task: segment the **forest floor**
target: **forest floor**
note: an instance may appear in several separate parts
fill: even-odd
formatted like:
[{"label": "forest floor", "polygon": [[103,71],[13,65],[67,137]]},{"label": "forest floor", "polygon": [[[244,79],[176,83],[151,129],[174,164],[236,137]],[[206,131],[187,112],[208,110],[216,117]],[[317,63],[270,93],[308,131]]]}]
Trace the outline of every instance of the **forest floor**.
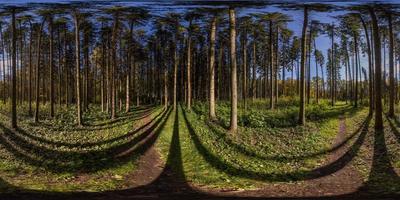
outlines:
[{"label": "forest floor", "polygon": [[[127,173],[120,173],[123,178],[115,185],[116,189],[103,189],[96,191],[82,189],[62,191],[31,188],[27,189],[19,188],[0,194],[0,199],[163,199],[322,199],[397,199],[400,194],[400,145],[399,122],[395,119],[385,119],[385,129],[378,133],[373,130],[373,121],[365,108],[354,110],[345,105],[336,106],[332,115],[327,115],[327,121],[311,120],[310,124],[303,129],[296,127],[267,127],[260,123],[246,122],[246,118],[240,120],[241,125],[237,135],[225,134],[226,119],[222,108],[218,122],[208,122],[203,115],[204,110],[203,105],[196,105],[191,112],[179,106],[175,113],[170,109],[166,111],[159,108],[140,120],[135,129],[143,129],[145,134],[138,143],[129,148],[125,148],[116,155],[124,155],[140,149],[131,162],[136,164],[122,170]],[[272,141],[265,144],[257,144],[267,132],[277,134],[265,136]],[[302,146],[304,142],[313,141],[313,145]],[[277,148],[283,146],[270,154],[268,150]],[[99,180],[96,184],[101,184],[104,180]],[[298,138],[293,134],[301,134]],[[323,117],[316,114],[315,118]]]}]

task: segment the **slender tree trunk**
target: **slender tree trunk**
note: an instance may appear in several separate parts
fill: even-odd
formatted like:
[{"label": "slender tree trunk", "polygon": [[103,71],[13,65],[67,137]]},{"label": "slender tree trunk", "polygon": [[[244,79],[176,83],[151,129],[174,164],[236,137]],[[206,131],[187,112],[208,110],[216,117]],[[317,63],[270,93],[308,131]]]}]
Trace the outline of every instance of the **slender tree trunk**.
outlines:
[{"label": "slender tree trunk", "polygon": [[389,29],[389,74],[390,86],[389,93],[390,91],[389,104],[389,114],[388,112],[389,117],[394,117],[394,108],[395,92],[395,88],[394,83],[395,85],[394,76],[394,46],[393,31],[392,18],[392,14],[389,13],[387,17],[388,17]]},{"label": "slender tree trunk", "polygon": [[334,54],[335,49],[334,46],[334,26],[332,23],[331,38],[331,66],[330,73],[331,71],[330,84],[330,90],[331,96],[330,94],[331,100],[331,106],[334,106],[334,90],[335,72],[334,67],[335,69],[334,59],[335,61]]},{"label": "slender tree trunk", "polygon": [[209,99],[210,97],[209,104],[209,116],[211,120],[215,120],[216,119],[215,106],[215,51],[216,31],[216,17],[213,17],[212,21],[211,22],[210,41],[210,57],[209,61],[210,73],[210,83],[209,88],[210,86],[210,90]]},{"label": "slender tree trunk", "polygon": [[75,14],[74,18],[75,32],[75,52],[76,56],[75,60],[76,80],[76,94],[77,114],[77,122],[78,126],[81,126],[82,124],[82,118],[81,99],[81,91],[80,71],[80,33],[79,29],[80,27],[79,16],[76,16],[79,14]]},{"label": "slender tree trunk", "polygon": [[230,48],[231,80],[231,111],[230,128],[230,132],[234,133],[235,132],[237,131],[237,80],[237,76],[236,55],[236,22],[235,9],[231,7],[229,8],[230,36]]},{"label": "slender tree trunk", "polygon": [[16,97],[16,83],[17,79],[16,74],[16,58],[17,60],[16,53],[16,39],[17,41],[16,28],[15,9],[13,9],[12,12],[12,58],[12,96],[11,115],[12,113],[11,122],[11,126],[14,130],[15,129],[17,128],[17,124]]},{"label": "slender tree trunk", "polygon": [[243,68],[243,79],[242,92],[243,100],[244,110],[246,113],[247,107],[247,101],[246,103],[247,95],[247,32],[245,29],[245,31],[242,42],[242,48],[243,58],[242,62]]},{"label": "slender tree trunk", "polygon": [[116,93],[117,95],[115,79],[118,60],[117,62],[117,33],[119,24],[119,15],[117,14],[115,14],[114,19],[114,24],[112,36],[112,58],[113,60],[111,72],[111,115],[111,119],[115,119],[116,117]]},{"label": "slender tree trunk", "polygon": [[164,69],[164,109],[166,110],[168,106],[168,74],[167,69]]},{"label": "slender tree trunk", "polygon": [[[191,110],[191,101],[192,97],[191,92],[191,37],[190,32],[189,30],[187,45],[187,109],[190,110]],[[189,26],[190,27],[191,25],[191,21]]]},{"label": "slender tree trunk", "polygon": [[[318,64],[316,54],[317,53],[314,53],[315,61],[316,77],[316,103],[319,104],[319,83],[318,68]],[[314,43],[314,52],[316,52],[317,48],[316,50],[316,42],[315,37],[313,41]],[[347,78],[347,75],[346,76]],[[347,89],[346,90],[347,92]]]},{"label": "slender tree trunk", "polygon": [[354,41],[355,57],[355,84],[354,101],[354,107],[358,107],[358,70],[359,66],[358,61],[358,48],[357,37],[354,33]]},{"label": "slender tree trunk", "polygon": [[381,90],[381,77],[382,79],[381,70],[381,48],[379,32],[379,28],[377,20],[375,13],[374,8],[370,7],[369,10],[372,21],[373,34],[374,44],[375,67],[375,101],[374,99],[375,105],[375,129],[378,130],[382,130],[383,126],[382,109],[382,104],[381,97],[382,99]]},{"label": "slender tree trunk", "polygon": [[[6,82],[6,62],[5,53],[2,53],[2,58],[3,78],[3,102],[5,105],[7,97]],[[4,35],[3,33],[1,23],[0,26],[0,35],[2,39],[2,51],[5,52],[6,52],[5,44],[5,40]]]},{"label": "slender tree trunk", "polygon": [[54,52],[53,43],[54,42],[53,37],[54,37],[53,30],[53,18],[51,15],[49,18],[49,26],[50,44],[49,48],[50,54],[49,59],[49,70],[50,88],[50,116],[53,117],[54,117],[54,88],[53,71],[54,66],[53,59],[54,59],[53,56]]},{"label": "slender tree trunk", "polygon": [[311,94],[311,49],[312,35],[312,31],[311,26],[312,28],[312,22],[311,25],[309,32],[309,35],[307,43],[307,49],[308,53],[307,60],[307,94],[306,93],[307,104],[310,104]]},{"label": "slender tree trunk", "polygon": [[34,120],[36,124],[39,120],[39,111],[40,87],[40,67],[41,49],[41,45],[42,31],[44,23],[44,20],[41,24],[39,29],[38,30],[37,50],[37,57],[36,72],[35,83],[36,81],[35,88],[36,86],[35,102],[35,113]]},{"label": "slender tree trunk", "polygon": [[[256,43],[254,39],[253,41],[253,45],[251,46],[253,46],[252,50],[253,54],[252,63],[252,101],[254,101],[256,97]],[[255,36],[255,31],[254,34]]]},{"label": "slender tree trunk", "polygon": [[273,61],[274,55],[273,45],[272,32],[272,21],[270,21],[269,24],[269,47],[270,55],[269,59],[270,69],[270,104],[269,106],[271,110],[273,110],[275,106],[274,97],[275,92],[274,89],[275,89],[274,84],[274,70],[274,59]]},{"label": "slender tree trunk", "polygon": [[[33,28],[31,22],[30,23],[30,32],[29,49],[29,70],[28,87],[28,96],[29,112],[29,116],[32,116],[32,54],[33,36]],[[1,27],[0,30],[1,32]],[[5,78],[4,76],[3,78]]]},{"label": "slender tree trunk", "polygon": [[178,40],[177,37],[175,40],[173,56],[174,61],[173,76],[173,109],[175,112],[177,105],[177,78],[178,62],[178,58],[177,54],[178,48],[177,46]]},{"label": "slender tree trunk", "polygon": [[306,50],[306,41],[307,41],[306,37],[308,21],[308,9],[306,5],[304,8],[304,19],[302,31],[301,51],[301,61],[300,80],[300,101],[299,120],[299,124],[304,126],[305,122],[305,82],[304,78],[305,72]]}]

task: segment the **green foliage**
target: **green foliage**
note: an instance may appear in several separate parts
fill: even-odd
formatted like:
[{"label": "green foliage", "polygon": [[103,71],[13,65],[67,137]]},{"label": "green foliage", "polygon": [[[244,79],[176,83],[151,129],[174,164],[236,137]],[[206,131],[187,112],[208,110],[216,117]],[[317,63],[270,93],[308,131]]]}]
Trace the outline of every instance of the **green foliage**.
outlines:
[{"label": "green foliage", "polygon": [[[127,157],[119,157],[118,154],[127,151],[135,146],[137,142],[146,135],[145,129],[140,128],[148,123],[146,118],[160,119],[161,107],[133,107],[129,113],[119,112],[116,120],[110,120],[107,113],[103,113],[99,107],[95,106],[90,107],[84,114],[85,127],[77,127],[75,120],[75,107],[59,107],[54,118],[48,117],[49,109],[47,105],[41,107],[40,123],[35,124],[29,115],[20,115],[19,124],[19,130],[13,131],[7,128],[9,120],[7,115],[8,105],[1,105],[0,110],[4,114],[0,114],[0,134],[0,177],[9,183],[23,188],[56,191],[74,191],[78,190],[97,191],[109,190],[122,187],[127,175],[134,172],[141,151],[134,151]],[[20,113],[28,113],[26,104],[19,107]]]},{"label": "green foliage", "polygon": [[[226,128],[229,114],[228,103],[218,102],[217,112],[223,126],[216,123],[208,122],[207,115],[207,103],[197,103],[194,107],[194,112],[188,112],[184,110],[178,109],[179,132],[184,175],[188,181],[211,187],[230,188],[234,189],[247,188],[256,188],[266,182],[277,181],[292,181],[307,176],[307,171],[322,165],[325,161],[325,154],[329,151],[331,144],[338,131],[339,125],[339,117],[332,117],[339,113],[352,116],[356,110],[351,109],[344,105],[330,108],[324,103],[311,109],[313,114],[308,117],[313,120],[303,127],[292,126],[289,120],[284,120],[295,111],[293,107],[283,108],[273,111],[260,110],[261,115],[255,111],[257,107],[266,106],[267,102],[256,101],[249,106],[248,115],[260,117],[257,119],[250,119],[248,124],[240,126],[237,134],[227,134]],[[174,131],[173,125],[175,116],[171,116],[159,143],[164,160],[168,157],[168,150],[172,135]],[[274,123],[278,125],[282,123],[287,123],[287,127],[273,127],[266,123]],[[264,119],[259,116],[269,114]],[[175,169],[180,167],[170,166]],[[324,109],[321,113],[318,109]],[[242,115],[239,119],[244,120]],[[283,105],[289,103],[284,101]]]}]

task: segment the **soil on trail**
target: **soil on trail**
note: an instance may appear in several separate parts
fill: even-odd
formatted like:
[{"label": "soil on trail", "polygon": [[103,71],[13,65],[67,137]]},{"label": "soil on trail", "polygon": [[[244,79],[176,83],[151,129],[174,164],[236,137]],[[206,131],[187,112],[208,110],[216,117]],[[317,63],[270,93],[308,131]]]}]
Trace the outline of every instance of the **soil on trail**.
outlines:
[{"label": "soil on trail", "polygon": [[[335,196],[348,194],[356,192],[363,184],[363,180],[357,170],[350,164],[346,164],[343,168],[336,172],[319,178],[303,181],[295,182],[291,184],[285,183],[269,184],[258,190],[250,191],[246,191],[239,193],[242,196],[257,196],[280,197],[314,197]],[[341,116],[339,131],[332,145],[331,149],[337,149],[329,154],[328,153],[324,166],[327,166],[343,157],[349,149],[347,145],[343,147],[339,147],[348,138],[346,135],[346,128],[345,119]],[[341,163],[337,163],[336,165],[341,165]],[[323,173],[322,171],[317,173]]]},{"label": "soil on trail", "polygon": [[[364,199],[368,198],[383,199],[383,197],[373,196],[358,189],[363,186],[363,181],[361,177],[351,164],[353,155],[349,155],[353,142],[349,144],[344,142],[350,138],[346,130],[345,119],[341,117],[339,131],[332,145],[332,151],[327,155],[325,165],[312,172],[324,174],[316,178],[290,183],[267,183],[261,188],[256,190],[236,191],[229,191],[205,188],[193,185],[185,180],[182,163],[180,148],[179,133],[177,116],[175,116],[174,128],[167,160],[163,162],[157,149],[152,145],[145,150],[139,161],[137,170],[131,175],[126,178],[126,182],[128,189],[122,190],[99,192],[48,193],[22,192],[3,198],[0,194],[0,199],[96,199],[100,200],[135,199],[239,199]],[[155,140],[157,137],[157,131],[155,128],[146,140]],[[357,133],[354,137],[361,137],[363,130],[359,129],[361,133]],[[168,113],[164,119],[168,119],[169,115]],[[162,127],[165,121],[159,125]],[[388,197],[385,199],[391,199],[394,197]],[[358,139],[353,143],[358,143]],[[176,166],[174,169],[170,166]]]}]

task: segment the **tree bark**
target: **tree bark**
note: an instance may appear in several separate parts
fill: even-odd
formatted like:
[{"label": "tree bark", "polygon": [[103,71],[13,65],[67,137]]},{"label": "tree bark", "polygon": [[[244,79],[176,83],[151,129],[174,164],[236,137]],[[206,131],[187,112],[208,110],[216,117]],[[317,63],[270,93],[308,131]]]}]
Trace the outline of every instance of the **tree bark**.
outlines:
[{"label": "tree bark", "polygon": [[210,57],[209,61],[210,73],[210,83],[209,88],[210,86],[210,90],[209,99],[210,97],[209,104],[209,116],[211,120],[215,120],[216,118],[215,105],[215,51],[216,31],[216,17],[213,17],[212,21],[211,22],[210,41]]},{"label": "tree bark", "polygon": [[50,88],[50,116],[53,117],[54,117],[54,88],[53,71],[54,66],[53,59],[54,50],[53,45],[54,40],[53,37],[54,37],[53,30],[53,17],[51,16],[49,16],[49,34],[50,38],[49,45],[49,60],[49,70]]},{"label": "tree bark", "polygon": [[77,122],[78,126],[81,126],[82,124],[82,118],[81,99],[81,91],[80,87],[81,83],[80,78],[80,34],[79,28],[80,24],[79,19],[79,14],[75,13],[74,17],[75,33],[75,52],[76,56],[75,60],[76,82],[76,94],[77,114]]},{"label": "tree bark", "polygon": [[392,14],[390,13],[387,14],[389,26],[389,71],[389,76],[390,86],[389,90],[390,94],[389,101],[389,114],[388,112],[389,117],[394,117],[394,108],[395,92],[394,69],[394,46],[393,31],[392,18]]},{"label": "tree bark", "polygon": [[306,50],[306,37],[308,21],[308,9],[306,5],[304,8],[304,19],[302,31],[301,51],[301,61],[300,80],[300,101],[299,120],[299,124],[304,126],[305,122],[305,82],[304,78],[305,72]]},{"label": "tree bark", "polygon": [[231,7],[229,8],[230,36],[230,54],[231,76],[231,111],[230,128],[230,132],[234,133],[235,132],[237,131],[237,83],[237,78],[236,47],[236,22],[235,9]]},{"label": "tree bark", "polygon": [[16,97],[16,83],[17,79],[16,74],[16,58],[17,60],[16,53],[16,42],[17,38],[16,29],[15,9],[13,9],[12,12],[12,58],[12,95],[11,116],[12,114],[11,121],[11,126],[14,130],[15,129],[17,128],[17,124]]},{"label": "tree bark", "polygon": [[370,15],[372,20],[373,34],[374,43],[375,65],[375,83],[374,81],[375,89],[375,101],[374,99],[375,105],[375,129],[378,130],[382,130],[383,126],[382,109],[382,102],[381,97],[382,99],[381,90],[381,81],[382,77],[381,72],[381,48],[379,30],[377,19],[374,8],[370,7],[369,10]]}]

